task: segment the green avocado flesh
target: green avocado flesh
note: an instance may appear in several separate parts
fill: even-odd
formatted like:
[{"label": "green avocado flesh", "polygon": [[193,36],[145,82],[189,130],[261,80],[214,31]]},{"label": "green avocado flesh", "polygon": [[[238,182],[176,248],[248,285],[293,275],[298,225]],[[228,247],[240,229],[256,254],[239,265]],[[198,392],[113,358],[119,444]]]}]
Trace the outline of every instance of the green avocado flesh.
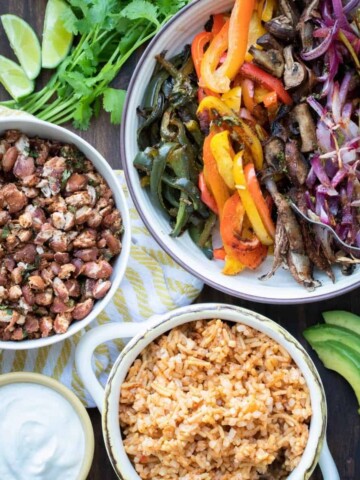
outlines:
[{"label": "green avocado flesh", "polygon": [[360,354],[351,348],[340,343],[340,342],[330,340],[325,342],[317,342],[311,343],[312,348],[314,349],[325,366],[327,368],[335,371],[344,377],[353,388],[360,406]]},{"label": "green avocado flesh", "polygon": [[340,311],[330,311],[322,313],[324,319],[326,323],[349,329],[350,330],[360,335],[360,317],[350,312],[344,311],[338,310]]},{"label": "green avocado flesh", "polygon": [[360,355],[360,335],[357,334],[347,329],[333,325],[325,324],[320,324],[306,329],[303,333],[308,342],[312,345],[313,343],[331,341],[335,341],[340,343],[344,346],[350,347]]}]

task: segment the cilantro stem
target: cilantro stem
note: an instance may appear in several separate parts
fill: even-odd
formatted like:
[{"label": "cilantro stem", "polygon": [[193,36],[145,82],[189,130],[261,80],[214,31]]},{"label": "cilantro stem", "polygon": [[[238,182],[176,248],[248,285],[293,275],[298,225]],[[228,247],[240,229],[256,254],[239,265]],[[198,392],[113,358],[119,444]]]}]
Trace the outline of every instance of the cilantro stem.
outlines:
[{"label": "cilantro stem", "polygon": [[47,111],[43,111],[37,116],[43,120],[54,121],[54,117],[55,118],[60,114],[67,113],[70,111],[68,107],[70,107],[75,110],[76,108],[76,103],[74,103],[74,99],[72,98],[67,101],[68,102],[62,103],[61,102],[61,98],[57,108],[55,108],[47,109]]}]

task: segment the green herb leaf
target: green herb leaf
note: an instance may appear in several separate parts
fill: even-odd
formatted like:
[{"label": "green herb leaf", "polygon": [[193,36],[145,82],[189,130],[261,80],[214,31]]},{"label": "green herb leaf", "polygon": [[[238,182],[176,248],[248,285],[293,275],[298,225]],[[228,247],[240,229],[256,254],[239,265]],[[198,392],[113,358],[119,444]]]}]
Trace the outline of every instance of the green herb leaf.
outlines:
[{"label": "green herb leaf", "polygon": [[157,26],[159,26],[159,22],[157,17],[158,15],[158,10],[156,6],[146,0],[133,0],[121,11],[121,15],[131,20],[145,19],[153,23]]},{"label": "green herb leaf", "polygon": [[72,175],[72,171],[65,169],[62,175],[61,182],[61,187],[62,189],[65,188],[67,181],[70,177]]},{"label": "green herb leaf", "polygon": [[103,107],[105,111],[111,114],[110,118],[112,124],[120,124],[121,120],[124,103],[126,94],[125,90],[116,89],[112,88],[108,88],[104,91],[103,98]]},{"label": "green herb leaf", "polygon": [[1,239],[6,239],[10,233],[10,230],[8,226],[6,225],[2,228],[1,235]]}]

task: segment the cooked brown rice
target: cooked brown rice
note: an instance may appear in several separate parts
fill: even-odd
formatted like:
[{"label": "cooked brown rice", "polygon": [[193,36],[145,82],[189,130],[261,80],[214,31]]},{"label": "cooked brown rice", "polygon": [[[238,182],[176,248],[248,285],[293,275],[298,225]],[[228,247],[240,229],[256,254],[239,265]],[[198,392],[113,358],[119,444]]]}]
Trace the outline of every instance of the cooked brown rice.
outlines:
[{"label": "cooked brown rice", "polygon": [[231,325],[219,320],[201,320],[180,326],[163,335],[146,347],[130,369],[121,389],[120,402],[120,421],[125,449],[141,479],[190,480],[221,480],[284,479],[298,464],[307,442],[311,409],[309,392],[301,372],[287,352],[277,343],[264,334],[242,324]]}]

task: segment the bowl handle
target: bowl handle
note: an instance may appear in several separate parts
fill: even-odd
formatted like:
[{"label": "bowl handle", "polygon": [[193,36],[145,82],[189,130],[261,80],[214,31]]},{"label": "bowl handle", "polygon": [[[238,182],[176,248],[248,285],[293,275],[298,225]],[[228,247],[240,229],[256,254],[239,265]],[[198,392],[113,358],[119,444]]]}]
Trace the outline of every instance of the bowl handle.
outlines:
[{"label": "bowl handle", "polygon": [[76,368],[82,381],[97,405],[98,408],[102,413],[103,405],[104,390],[97,378],[92,367],[92,356],[97,346],[108,341],[118,338],[131,338],[144,330],[144,322],[142,323],[111,323],[97,327],[87,332],[81,339],[76,349],[75,358]]},{"label": "bowl handle", "polygon": [[324,480],[340,480],[340,476],[337,469],[336,465],[329,449],[326,438],[325,437],[323,444],[322,450],[320,455],[319,464],[321,470],[323,475]]}]

